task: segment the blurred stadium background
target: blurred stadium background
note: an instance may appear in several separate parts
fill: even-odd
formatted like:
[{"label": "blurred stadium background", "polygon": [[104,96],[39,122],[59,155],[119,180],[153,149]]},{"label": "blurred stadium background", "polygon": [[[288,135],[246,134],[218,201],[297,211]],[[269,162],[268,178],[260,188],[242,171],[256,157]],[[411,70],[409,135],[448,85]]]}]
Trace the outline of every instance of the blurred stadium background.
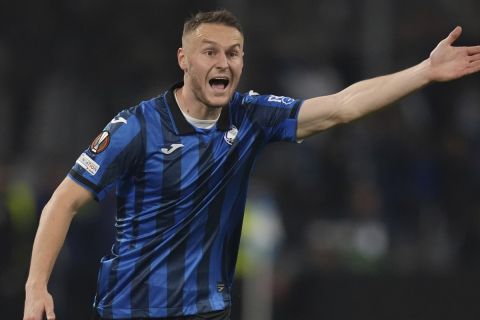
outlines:
[{"label": "blurred stadium background", "polygon": [[[232,10],[242,21],[246,37],[245,71],[239,90],[303,97],[332,93],[358,80],[397,70],[421,61],[455,25],[462,25],[465,31],[458,45],[480,43],[479,0],[310,0],[126,1],[113,0],[43,1],[1,1],[0,6],[0,293],[1,319],[20,319],[23,311],[24,287],[33,237],[41,209],[80,153],[118,111],[157,94],[181,78],[175,59],[184,18],[194,12],[222,7]],[[451,83],[435,84],[366,119],[330,130],[304,142],[302,146],[280,144],[271,146],[257,163],[252,181],[243,245],[239,260],[233,320],[316,319],[479,319],[478,289],[480,282],[480,77],[476,75]],[[103,203],[89,205],[76,217],[53,274],[49,287],[55,298],[58,319],[89,319],[99,258],[109,250],[112,240],[114,202],[109,198]]]}]

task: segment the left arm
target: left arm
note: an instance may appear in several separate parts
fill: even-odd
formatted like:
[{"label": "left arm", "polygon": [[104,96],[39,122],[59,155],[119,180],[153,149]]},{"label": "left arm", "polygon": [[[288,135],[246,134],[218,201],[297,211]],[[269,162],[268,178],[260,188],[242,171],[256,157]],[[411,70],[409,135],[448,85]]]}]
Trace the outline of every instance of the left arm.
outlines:
[{"label": "left arm", "polygon": [[432,52],[429,58],[417,65],[399,72],[358,82],[335,94],[305,100],[299,112],[297,132],[297,139],[302,139],[340,123],[346,123],[386,106],[434,81],[447,81],[480,71],[480,46],[468,47],[452,47],[453,42],[461,35],[461,28],[457,27],[443,40],[438,45]]}]

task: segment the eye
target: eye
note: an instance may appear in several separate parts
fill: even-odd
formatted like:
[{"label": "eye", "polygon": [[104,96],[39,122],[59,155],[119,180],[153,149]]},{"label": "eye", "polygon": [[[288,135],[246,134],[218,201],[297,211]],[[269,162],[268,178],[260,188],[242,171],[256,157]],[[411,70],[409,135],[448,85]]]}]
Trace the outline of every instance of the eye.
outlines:
[{"label": "eye", "polygon": [[208,56],[213,56],[215,53],[213,49],[208,49],[204,51],[204,54]]}]

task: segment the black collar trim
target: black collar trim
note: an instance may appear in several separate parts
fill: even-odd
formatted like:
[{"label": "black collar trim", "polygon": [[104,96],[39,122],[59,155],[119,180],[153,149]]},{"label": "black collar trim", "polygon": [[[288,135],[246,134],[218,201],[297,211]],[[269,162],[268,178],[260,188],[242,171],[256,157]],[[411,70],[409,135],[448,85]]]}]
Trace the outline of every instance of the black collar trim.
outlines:
[{"label": "black collar trim", "polygon": [[[194,127],[186,120],[179,107],[177,103],[174,95],[174,91],[179,88],[180,88],[185,84],[182,82],[180,82],[171,87],[171,88],[166,94],[167,106],[170,110],[171,116],[172,114],[174,124],[178,131],[180,135],[190,134],[194,134],[196,132]],[[229,106],[225,106],[222,110],[221,114],[216,124],[216,129],[223,131],[229,131],[231,126]]]}]

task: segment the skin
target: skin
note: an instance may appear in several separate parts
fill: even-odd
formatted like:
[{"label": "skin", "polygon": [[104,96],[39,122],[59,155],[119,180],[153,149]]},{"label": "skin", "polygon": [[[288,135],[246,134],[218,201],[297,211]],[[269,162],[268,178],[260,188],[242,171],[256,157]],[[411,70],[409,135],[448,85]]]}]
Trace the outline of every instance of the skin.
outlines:
[{"label": "skin", "polygon": [[[297,131],[297,138],[302,139],[341,123],[349,122],[381,108],[434,81],[447,81],[480,71],[480,46],[464,47],[454,47],[453,43],[461,34],[461,28],[457,26],[432,52],[429,58],[408,69],[392,74],[358,82],[335,94],[305,100],[299,112]],[[179,66],[184,72],[184,86],[175,93],[183,111],[198,119],[217,119],[222,107],[228,104],[239,82],[243,67],[243,36],[234,28],[213,24],[202,24],[194,31],[184,36],[182,46],[177,53]],[[56,190],[43,210],[33,247],[29,276],[27,280],[24,313],[24,320],[42,320],[46,314],[47,319],[55,319],[53,300],[47,289],[48,281],[56,259],[65,239],[70,223],[78,209],[93,198],[86,189],[66,177]],[[208,81],[214,77],[224,77],[229,80],[229,85],[224,89],[214,89]]]},{"label": "skin", "polygon": [[[244,40],[242,35],[236,28],[215,24],[202,24],[195,30],[185,35],[182,40],[182,48],[178,49],[177,55],[179,66],[184,72],[184,86],[177,91],[176,96],[182,110],[197,119],[217,119],[221,112],[222,107],[228,104],[238,85],[243,69],[243,48]],[[218,77],[228,79],[230,83],[223,89],[215,88],[210,85],[209,80]]]}]

